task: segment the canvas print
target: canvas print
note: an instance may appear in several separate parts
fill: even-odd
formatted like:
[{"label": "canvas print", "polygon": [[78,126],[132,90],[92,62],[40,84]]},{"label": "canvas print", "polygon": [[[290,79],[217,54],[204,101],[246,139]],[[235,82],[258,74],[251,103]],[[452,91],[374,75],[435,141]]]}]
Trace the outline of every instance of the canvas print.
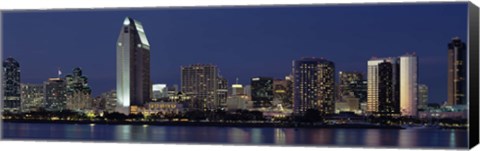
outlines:
[{"label": "canvas print", "polygon": [[469,120],[470,102],[479,102],[469,98],[469,68],[473,66],[469,57],[471,35],[468,31],[470,3],[464,2],[446,3],[368,4],[219,7],[175,7],[120,9],[14,11],[2,12],[3,20],[3,82],[2,139],[21,140],[150,143],[206,144],[292,146],[318,146],[402,148],[434,148],[465,149],[469,147]]}]

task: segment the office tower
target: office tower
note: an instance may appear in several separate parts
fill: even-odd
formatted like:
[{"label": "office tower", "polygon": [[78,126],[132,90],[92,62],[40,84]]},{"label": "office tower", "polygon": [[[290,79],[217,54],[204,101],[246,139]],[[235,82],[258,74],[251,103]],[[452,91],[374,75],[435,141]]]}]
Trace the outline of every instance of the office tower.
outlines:
[{"label": "office tower", "polygon": [[44,91],[45,98],[44,107],[46,110],[53,111],[60,111],[66,109],[66,103],[67,99],[66,92],[66,83],[63,79],[59,78],[49,78],[48,81],[44,82]]},{"label": "office tower", "polygon": [[333,62],[325,59],[319,58],[303,58],[299,60],[294,60],[292,64],[293,68],[294,82],[294,91],[293,95],[294,101],[294,114],[302,114],[309,109],[317,109],[323,114],[333,114],[335,110],[335,71],[335,67]]},{"label": "office tower", "polygon": [[253,107],[256,108],[267,108],[271,107],[273,99],[273,78],[269,77],[253,77],[255,78],[251,78],[251,98],[253,102]]},{"label": "office tower", "polygon": [[417,91],[418,86],[417,82],[418,76],[418,64],[417,56],[414,54],[408,54],[406,55],[400,56],[400,103],[401,115],[404,116],[417,116],[418,102],[418,89]]},{"label": "office tower", "polygon": [[[358,72],[348,72],[340,71],[339,73],[339,77],[338,96],[340,97],[344,96],[354,94],[356,89],[355,89],[354,85],[360,83],[358,82],[363,80],[363,76],[362,73]],[[342,98],[338,98],[340,99]]]},{"label": "office tower", "polygon": [[293,81],[289,79],[291,77],[287,76],[286,77],[285,79],[274,79],[273,84],[273,100],[280,102],[282,105],[282,107],[291,107],[292,105],[292,100],[291,102],[292,96],[292,87]]},{"label": "office tower", "polygon": [[418,98],[419,102],[418,109],[423,109],[423,110],[427,109],[428,101],[428,86],[424,84],[419,84],[418,87]]},{"label": "office tower", "polygon": [[150,100],[151,93],[150,66],[150,45],[146,37],[144,29],[140,22],[129,17],[125,18],[125,19],[118,38],[117,45],[117,102],[116,111],[125,114],[130,114],[130,111],[133,110],[139,106],[142,106],[145,102]]},{"label": "office tower", "polygon": [[3,87],[3,100],[4,104],[3,109],[5,111],[15,112],[19,112],[20,110],[21,105],[21,101],[20,74],[20,66],[18,62],[13,58],[12,59],[11,57],[6,59],[3,63],[3,83],[2,81]]},{"label": "office tower", "polygon": [[228,90],[228,82],[225,78],[221,77],[219,77],[218,81],[217,98],[219,103],[218,106],[220,108],[225,108],[227,104]]},{"label": "office tower", "polygon": [[160,100],[162,98],[167,98],[168,96],[167,89],[167,85],[165,84],[153,84],[152,87],[152,91],[153,97],[152,99],[156,101]]},{"label": "office tower", "polygon": [[222,104],[223,98],[219,98],[218,91],[221,84],[223,85],[225,81],[221,83],[222,79],[219,74],[219,70],[216,65],[206,64],[192,64],[194,65],[182,66],[181,69],[181,91],[191,98],[193,102],[192,107],[198,109],[205,110],[218,109]]},{"label": "office tower", "polygon": [[72,74],[65,77],[66,85],[67,105],[67,109],[72,110],[79,110],[77,111],[91,109],[92,104],[91,91],[90,87],[88,85],[88,78],[82,74],[82,72],[81,68],[77,67],[73,69],[73,73]]},{"label": "office tower", "polygon": [[375,58],[368,61],[368,74],[367,85],[368,89],[367,96],[367,112],[371,114],[392,115],[397,115],[400,113],[399,80],[399,64],[397,58]]},{"label": "office tower", "polygon": [[42,104],[44,101],[44,88],[43,84],[21,84],[21,99],[22,103],[21,108],[22,112],[37,111],[41,108],[43,107]]},{"label": "office tower", "polygon": [[448,44],[448,94],[447,105],[451,106],[460,105],[466,105],[467,103],[466,93],[467,87],[466,79],[467,73],[467,56],[466,46],[464,42],[462,42],[460,38],[456,37]]}]

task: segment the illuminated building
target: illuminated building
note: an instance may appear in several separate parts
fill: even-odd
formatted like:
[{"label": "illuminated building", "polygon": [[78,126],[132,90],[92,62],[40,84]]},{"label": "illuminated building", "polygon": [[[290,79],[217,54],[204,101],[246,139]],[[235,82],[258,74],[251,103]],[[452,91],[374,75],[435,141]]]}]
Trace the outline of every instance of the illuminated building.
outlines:
[{"label": "illuminated building", "polygon": [[228,82],[225,78],[221,77],[219,77],[218,82],[217,96],[218,102],[218,108],[225,108],[227,103],[228,91]]},{"label": "illuminated building", "polygon": [[158,100],[162,98],[166,98],[168,97],[167,88],[166,84],[153,84],[152,87],[152,91],[153,97],[152,99],[157,101]]},{"label": "illuminated building", "polygon": [[45,99],[44,107],[46,110],[53,111],[60,111],[66,109],[66,103],[67,99],[66,90],[66,83],[63,79],[59,78],[49,78],[44,84],[44,91]]},{"label": "illuminated building", "polygon": [[269,77],[253,77],[255,78],[251,78],[251,98],[253,102],[253,107],[256,108],[267,108],[272,106],[273,96],[273,78]]},{"label": "illuminated building", "polygon": [[424,84],[419,84],[418,87],[418,98],[419,102],[418,100],[419,106],[418,104],[418,109],[423,109],[423,110],[427,109],[428,101],[428,86]]},{"label": "illuminated building", "polygon": [[230,95],[232,96],[236,96],[245,94],[244,91],[243,85],[238,83],[238,79],[237,77],[236,82],[234,85],[233,83],[231,87],[231,91]]},{"label": "illuminated building", "polygon": [[117,102],[116,111],[125,114],[130,114],[130,111],[142,106],[145,102],[150,101],[151,91],[152,86],[150,79],[150,45],[145,34],[144,28],[140,22],[129,17],[124,20],[118,39],[116,47],[117,57]]},{"label": "illuminated building", "polygon": [[21,84],[21,90],[22,112],[37,111],[41,108],[43,107],[42,104],[44,101],[44,88],[43,84]]},{"label": "illuminated building", "polygon": [[292,92],[293,80],[291,80],[289,76],[285,76],[287,77],[284,79],[274,79],[273,84],[273,100],[279,101],[282,105],[284,107],[286,107],[291,108],[292,104]]},{"label": "illuminated building", "polygon": [[417,82],[418,78],[418,63],[417,56],[413,54],[406,54],[408,55],[400,56],[399,61],[400,59],[400,105],[401,115],[404,116],[417,116],[418,102],[418,86]]},{"label": "illuminated building", "polygon": [[458,37],[454,37],[448,45],[448,94],[447,105],[451,106],[460,105],[467,105],[466,91],[467,93],[467,83],[466,79],[467,73],[467,56],[466,45]]},{"label": "illuminated building", "polygon": [[194,64],[187,66],[181,66],[181,91],[191,98],[193,102],[193,106],[198,109],[203,110],[208,110],[215,109],[219,108],[226,103],[226,97],[218,96],[225,93],[219,93],[227,89],[226,85],[226,80],[222,80],[221,76],[219,74],[219,70],[216,65],[206,64]]},{"label": "illuminated building", "polygon": [[3,86],[3,105],[4,103],[3,110],[6,111],[15,112],[19,112],[21,109],[21,97],[20,76],[20,66],[18,62],[13,58],[12,59],[11,57],[6,59],[3,63],[3,80],[2,78]]},{"label": "illuminated building", "polygon": [[88,78],[82,74],[82,69],[78,67],[73,69],[73,73],[72,75],[68,75],[65,77],[66,85],[67,105],[67,109],[74,110],[84,110],[91,109],[92,104],[91,91],[90,87],[88,85]]},{"label": "illuminated building", "polygon": [[367,96],[367,112],[371,114],[390,115],[397,115],[400,113],[399,80],[399,64],[397,58],[375,58],[368,61],[368,74],[367,85],[368,89]]},{"label": "illuminated building", "polygon": [[335,111],[335,67],[333,62],[325,59],[319,58],[303,58],[299,60],[294,60],[292,64],[293,69],[294,81],[294,89],[293,93],[294,103],[294,114],[302,114],[309,109],[317,109],[323,114],[333,114]]}]

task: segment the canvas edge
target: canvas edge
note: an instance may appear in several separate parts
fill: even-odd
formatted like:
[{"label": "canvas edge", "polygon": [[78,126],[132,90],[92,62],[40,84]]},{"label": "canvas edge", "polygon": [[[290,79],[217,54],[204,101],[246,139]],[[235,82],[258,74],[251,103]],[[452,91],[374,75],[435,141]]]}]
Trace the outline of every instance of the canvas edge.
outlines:
[{"label": "canvas edge", "polygon": [[468,73],[468,77],[469,83],[468,87],[469,95],[468,93],[469,103],[468,115],[469,125],[469,137],[468,135],[469,147],[470,149],[479,144],[479,139],[479,9],[476,5],[469,1],[468,8],[468,25],[467,29],[468,49],[467,55],[469,58],[468,62],[469,66]]}]

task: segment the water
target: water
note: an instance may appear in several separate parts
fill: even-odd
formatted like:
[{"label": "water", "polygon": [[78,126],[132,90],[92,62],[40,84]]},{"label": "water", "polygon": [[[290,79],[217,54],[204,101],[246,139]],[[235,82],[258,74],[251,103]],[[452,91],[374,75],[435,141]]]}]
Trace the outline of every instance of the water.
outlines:
[{"label": "water", "polygon": [[261,145],[288,145],[319,146],[350,146],[383,147],[418,148],[466,148],[468,144],[467,135],[467,130],[419,129],[405,129],[401,130],[395,129],[334,129],[300,128],[296,130],[292,128],[247,128],[225,127],[200,127],[178,126],[118,125],[61,124],[39,123],[15,123],[3,122],[3,138],[14,140],[52,140],[85,141],[120,142],[176,143],[238,144]]}]

